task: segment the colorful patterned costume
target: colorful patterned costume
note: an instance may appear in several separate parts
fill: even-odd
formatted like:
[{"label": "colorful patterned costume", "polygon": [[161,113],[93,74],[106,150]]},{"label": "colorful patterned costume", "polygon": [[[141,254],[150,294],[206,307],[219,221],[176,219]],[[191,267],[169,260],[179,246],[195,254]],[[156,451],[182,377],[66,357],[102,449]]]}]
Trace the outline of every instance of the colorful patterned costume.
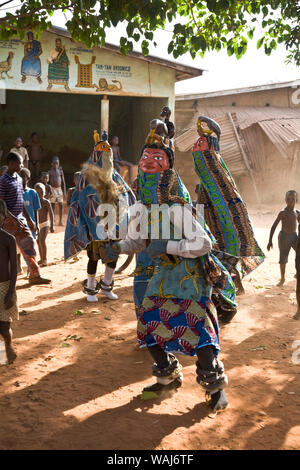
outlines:
[{"label": "colorful patterned costume", "polygon": [[[234,287],[231,279],[225,268],[209,254],[212,246],[209,236],[193,215],[190,198],[173,165],[173,152],[164,139],[162,122],[153,123],[141,156],[136,192],[138,199],[147,207],[149,224],[158,219],[156,227],[159,236],[151,236],[150,245],[144,237],[136,238],[130,224],[127,238],[106,248],[107,259],[114,259],[116,253],[126,253],[141,252],[138,259],[134,288],[138,322],[137,331],[140,346],[146,346],[154,359],[153,374],[157,379],[157,383],[145,388],[144,391],[161,391],[166,387],[178,388],[182,382],[181,366],[171,351],[191,356],[197,355],[197,380],[210,396],[212,409],[218,410],[227,407],[226,395],[223,390],[228,384],[223,365],[217,358],[219,347],[219,329],[216,309],[211,299],[213,284],[220,282],[224,286],[225,277],[231,280],[233,292]],[[162,234],[163,217],[159,217],[158,209],[154,204],[169,206],[169,221],[170,233],[167,240],[163,239]],[[180,240],[175,234],[177,229],[183,226],[183,235]],[[187,235],[186,227],[195,227],[194,236]]]},{"label": "colorful patterned costume", "polygon": [[[255,239],[251,222],[245,205],[238,191],[234,181],[229,171],[219,153],[219,139],[221,131],[217,123],[210,119],[200,115],[197,125],[200,137],[193,147],[192,152],[195,170],[200,179],[200,203],[204,204],[204,214],[205,220],[217,241],[219,250],[239,258],[238,267],[243,277],[262,263],[265,257]],[[202,125],[203,121],[207,123],[210,130],[203,129]],[[216,133],[217,137],[212,136],[212,132]]]},{"label": "colorful patterned costume", "polygon": [[[208,262],[215,263],[219,266],[225,279],[226,287],[224,294],[230,303],[234,303],[234,287],[232,279],[220,261],[213,255],[205,255],[195,260],[188,259],[179,261],[178,256],[173,263],[165,260],[152,260],[145,251],[138,253],[137,267],[135,272],[134,289],[134,295],[138,320],[138,338],[140,346],[158,344],[170,351],[178,351],[190,355],[195,355],[195,349],[206,344],[213,344],[218,351],[218,324],[214,307],[210,299],[212,291],[212,285],[208,282],[205,270]],[[174,169],[166,170],[162,173],[152,175],[144,173],[139,168],[137,191],[138,199],[145,204],[161,204],[166,203],[170,206],[174,204],[186,204],[190,203],[190,197],[178,174]],[[198,326],[189,335],[191,342],[180,337],[179,330],[183,336],[187,328],[192,325],[193,321]],[[208,336],[206,331],[202,332],[208,325]],[[146,324],[150,322],[149,330]],[[155,319],[153,324],[153,314]],[[161,331],[161,335],[156,333]]]},{"label": "colorful patterned costume", "polygon": [[[64,252],[65,261],[66,260],[75,256],[81,251],[86,248],[90,242],[95,241],[107,240],[105,233],[101,231],[100,218],[97,211],[101,203],[96,189],[87,181],[85,168],[79,177],[77,186],[73,193],[70,205],[65,233]],[[128,207],[134,203],[135,199],[134,195],[129,187],[114,169],[112,172],[112,179],[120,188],[120,199],[123,209],[123,217],[120,223],[126,227],[127,223],[127,213]],[[109,151],[105,146],[106,141],[99,141],[95,146],[92,154],[86,163],[93,164],[102,169],[106,156]],[[116,232],[115,239],[119,239],[119,232],[120,228],[118,223],[116,227]]]}]

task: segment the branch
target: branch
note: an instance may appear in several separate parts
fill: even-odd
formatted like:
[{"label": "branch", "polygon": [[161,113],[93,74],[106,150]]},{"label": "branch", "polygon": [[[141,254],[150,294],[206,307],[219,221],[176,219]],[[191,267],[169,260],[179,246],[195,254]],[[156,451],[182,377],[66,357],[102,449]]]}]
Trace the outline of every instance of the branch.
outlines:
[{"label": "branch", "polygon": [[6,5],[7,4],[11,3],[15,0],[7,0],[7,1],[1,4],[0,3],[0,8]]},{"label": "branch", "polygon": [[[41,10],[52,11],[53,11],[53,5],[49,4],[43,5],[41,5],[35,9],[30,11],[29,12],[15,15],[13,15],[13,19],[17,20],[26,17],[31,16]],[[6,17],[0,18],[0,25],[7,25],[8,27],[12,27],[13,29],[17,29],[17,27],[11,25],[9,21],[12,17],[10,15],[9,17],[5,16]],[[74,5],[71,1],[70,5],[59,8],[57,9],[67,9]]]},{"label": "branch", "polygon": [[189,0],[187,0],[187,3],[190,9],[194,23],[198,31],[199,35],[202,35],[202,32],[198,25],[194,15],[193,8],[191,4],[191,1]]}]

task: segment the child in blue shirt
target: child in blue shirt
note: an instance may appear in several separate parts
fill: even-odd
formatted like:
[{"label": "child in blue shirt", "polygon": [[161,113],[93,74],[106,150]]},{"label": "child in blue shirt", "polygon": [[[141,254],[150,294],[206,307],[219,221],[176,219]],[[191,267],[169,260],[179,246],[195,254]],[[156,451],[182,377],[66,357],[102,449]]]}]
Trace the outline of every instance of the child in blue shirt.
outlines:
[{"label": "child in blue shirt", "polygon": [[22,177],[23,181],[23,186],[24,192],[23,196],[24,204],[29,215],[35,225],[35,230],[32,230],[32,234],[35,240],[39,230],[38,225],[38,216],[37,212],[41,209],[41,204],[37,192],[33,189],[29,188],[27,185],[30,179],[31,175],[30,171],[26,168],[22,168],[20,172],[20,176]]}]

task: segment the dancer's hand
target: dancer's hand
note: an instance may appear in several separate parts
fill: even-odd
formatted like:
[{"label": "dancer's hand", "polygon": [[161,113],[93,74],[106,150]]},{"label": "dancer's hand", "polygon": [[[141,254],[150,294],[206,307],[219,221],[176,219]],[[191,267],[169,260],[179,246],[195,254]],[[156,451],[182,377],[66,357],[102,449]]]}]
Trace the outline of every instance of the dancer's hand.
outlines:
[{"label": "dancer's hand", "polygon": [[166,240],[152,240],[150,244],[148,246],[146,250],[147,254],[151,257],[155,257],[159,256],[164,253],[166,253],[167,245],[168,241]]},{"label": "dancer's hand", "polygon": [[269,242],[267,246],[267,249],[269,252],[272,247],[273,249],[273,243],[271,242]]}]

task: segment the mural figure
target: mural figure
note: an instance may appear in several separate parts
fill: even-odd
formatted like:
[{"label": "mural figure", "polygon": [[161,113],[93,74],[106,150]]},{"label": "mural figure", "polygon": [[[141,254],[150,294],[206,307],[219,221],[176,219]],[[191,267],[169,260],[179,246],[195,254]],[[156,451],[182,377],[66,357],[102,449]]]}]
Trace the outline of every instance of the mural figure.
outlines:
[{"label": "mural figure", "polygon": [[109,84],[105,78],[100,78],[98,83],[99,85],[100,86],[95,85],[93,86],[97,88],[97,91],[110,91],[108,92],[118,91],[122,90],[122,83],[118,80],[112,80],[113,83],[117,83],[119,84],[119,88],[117,85]]},{"label": "mural figure", "polygon": [[96,60],[96,56],[92,56],[91,63],[89,64],[81,64],[78,56],[75,54],[75,62],[78,66],[78,75],[76,87],[92,88],[96,88],[97,92],[101,91],[102,92],[106,91],[110,92],[114,92],[122,90],[122,83],[117,80],[112,80],[113,83],[118,83],[120,86],[113,84],[109,84],[105,78],[100,78],[98,84],[93,83],[92,67]]},{"label": "mural figure", "polygon": [[39,58],[43,51],[40,42],[34,39],[34,36],[32,32],[28,32],[27,35],[28,40],[24,45],[24,57],[22,60],[21,71],[22,77],[21,81],[23,84],[26,80],[27,76],[31,76],[36,77],[39,83],[42,83],[41,76],[41,62]]},{"label": "mural figure", "polygon": [[78,75],[76,87],[92,88],[94,87],[93,83],[92,74],[92,66],[95,62],[96,58],[96,56],[92,56],[92,59],[90,64],[81,64],[78,56],[76,54],[75,57],[75,62],[78,66]]},{"label": "mural figure", "polygon": [[3,74],[5,73],[8,79],[9,78],[14,78],[7,73],[11,70],[13,57],[14,57],[14,53],[11,51],[10,51],[6,60],[1,62],[0,63],[0,79],[4,79]]},{"label": "mural figure", "polygon": [[48,85],[47,90],[50,90],[54,84],[63,85],[67,91],[71,91],[68,85],[69,79],[69,66],[70,62],[66,53],[65,46],[62,45],[61,39],[57,38],[55,41],[55,49],[51,51],[50,55],[47,60],[48,64]]}]

